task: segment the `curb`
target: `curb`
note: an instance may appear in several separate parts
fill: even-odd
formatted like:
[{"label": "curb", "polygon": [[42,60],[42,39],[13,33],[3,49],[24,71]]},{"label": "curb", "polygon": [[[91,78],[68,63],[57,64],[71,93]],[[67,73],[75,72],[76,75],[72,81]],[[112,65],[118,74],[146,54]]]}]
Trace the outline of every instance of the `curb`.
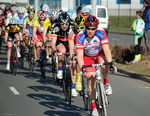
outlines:
[{"label": "curb", "polygon": [[150,83],[150,76],[143,75],[135,73],[133,73],[129,71],[124,70],[120,68],[117,68],[118,72],[123,73],[121,74],[126,74],[127,75],[131,78],[140,80]]}]

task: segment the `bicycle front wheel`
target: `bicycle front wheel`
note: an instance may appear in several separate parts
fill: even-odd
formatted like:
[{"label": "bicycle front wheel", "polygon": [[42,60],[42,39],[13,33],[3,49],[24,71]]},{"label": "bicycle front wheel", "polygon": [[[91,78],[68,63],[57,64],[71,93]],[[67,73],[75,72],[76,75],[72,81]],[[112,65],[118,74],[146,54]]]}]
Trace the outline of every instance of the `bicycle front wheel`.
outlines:
[{"label": "bicycle front wheel", "polygon": [[97,103],[97,105],[99,113],[100,116],[107,116],[107,112],[105,98],[104,91],[104,87],[101,82],[96,82],[96,86],[98,94]]}]

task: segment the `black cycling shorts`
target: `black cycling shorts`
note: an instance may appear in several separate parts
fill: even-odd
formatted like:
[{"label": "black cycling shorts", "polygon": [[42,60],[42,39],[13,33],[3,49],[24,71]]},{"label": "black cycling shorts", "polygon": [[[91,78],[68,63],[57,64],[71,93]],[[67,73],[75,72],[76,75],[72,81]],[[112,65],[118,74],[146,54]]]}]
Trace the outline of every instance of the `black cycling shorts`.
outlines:
[{"label": "black cycling shorts", "polygon": [[65,46],[66,50],[66,52],[69,52],[69,48],[68,41],[62,41],[57,39],[56,46],[57,47],[62,44],[63,45]]},{"label": "black cycling shorts", "polygon": [[9,33],[8,38],[7,42],[8,41],[13,41],[15,39],[15,35],[20,33]]}]

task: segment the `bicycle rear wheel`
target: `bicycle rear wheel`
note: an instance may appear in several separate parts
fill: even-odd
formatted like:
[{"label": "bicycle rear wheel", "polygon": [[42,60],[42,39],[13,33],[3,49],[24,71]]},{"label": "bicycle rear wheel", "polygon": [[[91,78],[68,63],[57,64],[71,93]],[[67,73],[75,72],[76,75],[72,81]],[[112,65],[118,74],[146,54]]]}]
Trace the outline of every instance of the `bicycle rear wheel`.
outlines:
[{"label": "bicycle rear wheel", "polygon": [[15,47],[13,50],[13,74],[16,75],[17,71],[17,61],[18,63],[17,59],[18,60],[17,56],[17,52]]},{"label": "bicycle rear wheel", "polygon": [[56,65],[55,58],[52,54],[52,70],[54,82],[56,79]]},{"label": "bicycle rear wheel", "polygon": [[63,81],[62,79],[63,83],[63,90],[65,98],[66,103],[68,101],[67,88],[67,84],[66,86],[67,82],[66,84],[67,78],[67,72],[65,68],[63,71]]},{"label": "bicycle rear wheel", "polygon": [[30,47],[28,55],[28,61],[29,59],[28,64],[29,62],[29,68],[31,71],[32,73],[34,70],[35,63],[34,58],[34,54],[33,47]]},{"label": "bicycle rear wheel", "polygon": [[25,48],[22,44],[20,47],[20,55],[21,53],[20,64],[22,66],[20,66],[22,70],[24,66],[24,62],[25,52]]},{"label": "bicycle rear wheel", "polygon": [[104,88],[102,88],[102,83],[100,82],[96,82],[96,86],[98,94],[97,103],[99,114],[101,116],[107,116],[107,112],[106,105],[104,92]]}]

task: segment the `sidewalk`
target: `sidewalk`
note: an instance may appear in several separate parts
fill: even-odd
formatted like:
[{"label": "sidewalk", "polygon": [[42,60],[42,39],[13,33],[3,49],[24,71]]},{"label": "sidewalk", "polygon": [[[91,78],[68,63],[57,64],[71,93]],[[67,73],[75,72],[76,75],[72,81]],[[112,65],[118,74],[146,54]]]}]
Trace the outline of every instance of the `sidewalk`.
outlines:
[{"label": "sidewalk", "polygon": [[[117,67],[119,73],[121,73],[127,75],[132,78],[137,79],[150,83],[150,76],[139,74],[132,71],[129,71],[120,67]],[[114,28],[110,28],[109,31],[109,33],[125,34],[134,35],[134,32],[130,31],[132,30],[126,29],[122,29]]]}]

